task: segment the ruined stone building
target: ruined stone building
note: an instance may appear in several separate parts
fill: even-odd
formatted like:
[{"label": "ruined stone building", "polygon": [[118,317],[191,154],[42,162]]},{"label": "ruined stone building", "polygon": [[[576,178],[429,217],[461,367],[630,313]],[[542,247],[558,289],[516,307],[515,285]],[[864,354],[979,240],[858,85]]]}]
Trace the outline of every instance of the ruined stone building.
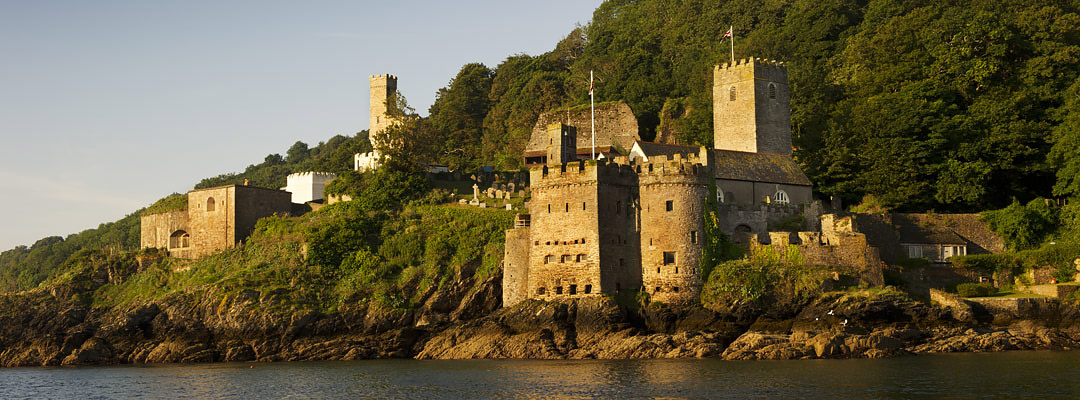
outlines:
[{"label": "ruined stone building", "polygon": [[286,214],[292,210],[291,194],[285,191],[238,185],[229,185],[211,188],[194,190],[187,192],[188,203],[185,209],[141,216],[141,248],[166,248],[170,256],[190,259],[212,254],[240,243],[252,233],[258,219],[276,214]]},{"label": "ruined stone building", "polygon": [[375,142],[376,135],[384,131],[396,123],[393,119],[387,116],[387,102],[397,91],[398,77],[388,74],[382,74],[369,76],[369,90],[370,94],[369,113],[369,138],[372,143],[372,151],[365,153],[355,153],[354,158],[354,169],[360,172],[378,168],[382,156]]},{"label": "ruined stone building", "polygon": [[[558,110],[541,113],[534,127],[529,141],[526,146],[523,157],[524,166],[544,165],[549,162],[547,158],[547,148],[551,143],[546,131],[551,124],[559,123],[580,129],[576,139],[576,146],[570,146],[574,153],[572,160],[587,160],[592,158],[593,145],[592,130],[592,112],[587,106],[578,108]],[[629,105],[622,101],[598,104],[595,108],[595,147],[597,154],[607,158],[626,154],[636,141],[640,141],[638,122]]]},{"label": "ruined stone building", "polygon": [[[655,301],[678,302],[697,300],[703,283],[698,270],[705,203],[714,189],[721,208],[722,228],[729,232],[764,232],[770,219],[797,214],[812,201],[812,184],[791,157],[790,97],[785,64],[756,58],[714,68],[714,149],[641,142],[635,124],[625,123],[623,135],[606,131],[597,137],[598,148],[603,144],[605,159],[579,161],[592,152],[587,122],[582,129],[557,123],[533,134],[524,157],[530,168],[532,198],[528,205],[529,214],[520,216],[515,228],[507,232],[503,287],[504,306],[509,306],[527,298],[554,299],[643,290]],[[620,112],[612,112],[610,119],[619,120]]]}]

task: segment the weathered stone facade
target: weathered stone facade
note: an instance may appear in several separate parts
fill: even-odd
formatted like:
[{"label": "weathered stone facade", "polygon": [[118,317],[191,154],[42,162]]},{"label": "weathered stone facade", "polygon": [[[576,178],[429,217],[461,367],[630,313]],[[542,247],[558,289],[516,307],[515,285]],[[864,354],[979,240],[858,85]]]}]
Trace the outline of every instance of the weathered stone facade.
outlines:
[{"label": "weathered stone facade", "polygon": [[[528,166],[555,163],[546,159],[547,153],[546,149],[549,144],[547,132],[548,127],[553,124],[563,124],[578,128],[577,144],[573,150],[577,154],[579,159],[592,159],[592,115],[588,106],[571,110],[557,110],[542,113],[533,128],[531,136],[524,153],[524,164]],[[624,101],[595,105],[595,122],[596,128],[595,145],[598,153],[607,155],[624,154],[632,147],[635,141],[640,140],[638,122],[629,106]]]},{"label": "weathered stone facade", "polygon": [[788,85],[786,66],[781,62],[758,59],[744,60],[735,63],[716,66],[714,70],[713,98],[714,114],[714,147],[718,149],[744,152],[777,154],[791,156],[792,150],[790,116],[790,93]]},{"label": "weathered stone facade", "polygon": [[158,214],[144,215],[141,219],[141,247],[167,249],[170,256],[181,258],[196,258],[211,254],[236,245],[251,234],[258,219],[276,214],[287,214],[292,210],[291,194],[285,191],[238,185],[228,185],[219,187],[188,191],[188,209]]}]

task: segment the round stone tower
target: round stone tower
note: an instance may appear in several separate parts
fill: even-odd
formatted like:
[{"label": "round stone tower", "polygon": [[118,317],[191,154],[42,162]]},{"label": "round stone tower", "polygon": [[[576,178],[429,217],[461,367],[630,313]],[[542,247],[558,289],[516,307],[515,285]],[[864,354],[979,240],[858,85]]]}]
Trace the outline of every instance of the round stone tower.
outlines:
[{"label": "round stone tower", "polygon": [[695,301],[699,296],[703,283],[698,264],[702,250],[705,200],[709,193],[708,186],[712,178],[711,171],[696,157],[685,159],[675,155],[672,161],[663,156],[656,156],[647,163],[638,165],[640,221],[640,235],[642,278],[644,290],[649,293],[654,301],[675,303]]}]

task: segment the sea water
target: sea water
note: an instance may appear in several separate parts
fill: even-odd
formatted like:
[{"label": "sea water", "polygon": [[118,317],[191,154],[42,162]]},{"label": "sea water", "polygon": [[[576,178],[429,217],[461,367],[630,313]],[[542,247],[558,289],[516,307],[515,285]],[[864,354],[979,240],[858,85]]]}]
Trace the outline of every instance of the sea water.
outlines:
[{"label": "sea water", "polygon": [[0,398],[122,398],[208,399],[213,398],[434,398],[462,399],[481,398],[932,398],[1080,398],[1080,352],[1007,352],[991,353],[925,355],[888,359],[761,361],[685,360],[596,360],[574,361],[511,360],[385,360],[318,362],[183,364],[124,366],[21,368],[0,369]]}]

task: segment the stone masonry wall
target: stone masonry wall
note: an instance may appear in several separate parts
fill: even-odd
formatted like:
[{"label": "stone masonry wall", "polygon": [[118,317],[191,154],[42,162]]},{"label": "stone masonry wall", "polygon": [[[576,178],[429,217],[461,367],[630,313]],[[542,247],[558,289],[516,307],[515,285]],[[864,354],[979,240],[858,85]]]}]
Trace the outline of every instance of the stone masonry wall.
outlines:
[{"label": "stone masonry wall", "polygon": [[603,168],[599,168],[599,205],[597,209],[599,219],[600,239],[601,290],[608,293],[619,293],[625,290],[637,290],[641,285],[641,263],[639,225],[639,210],[637,176],[631,168],[614,164],[608,164]]},{"label": "stone masonry wall", "polygon": [[[188,193],[188,214],[192,246],[192,252],[191,257],[199,257],[215,253],[231,246],[235,241],[235,218],[234,214],[235,198],[235,185],[198,190],[194,190]],[[213,198],[213,209],[208,208]]]},{"label": "stone masonry wall", "polygon": [[530,240],[530,228],[526,227],[507,230],[504,250],[503,289],[503,307],[510,307],[527,298],[530,251],[532,244]]},{"label": "stone masonry wall", "polygon": [[235,186],[236,195],[234,212],[235,224],[235,230],[233,234],[233,241],[229,246],[244,240],[253,233],[257,220],[274,214],[285,215],[290,214],[292,209],[291,196],[288,192],[277,190],[245,186]]},{"label": "stone masonry wall", "polygon": [[[709,194],[708,186],[711,179],[709,171],[701,165],[675,162],[666,163],[661,156],[661,162],[654,163],[652,172],[647,171],[645,165],[639,176],[641,210],[642,266],[642,279],[645,290],[651,294],[653,300],[665,302],[685,302],[697,299],[702,285],[698,264],[701,252],[705,199]],[[665,263],[665,252],[673,255],[674,261],[669,257]]]},{"label": "stone masonry wall", "polygon": [[140,219],[141,223],[140,228],[140,239],[142,248],[153,248],[168,249],[170,236],[175,232],[180,231],[184,231],[190,233],[188,225],[188,218],[186,209],[156,214],[143,215]]},{"label": "stone masonry wall", "polygon": [[[714,124],[714,147],[718,149],[791,155],[790,100],[786,66],[779,62],[757,59],[751,59],[732,64],[719,65],[714,69],[713,90]],[[770,97],[770,93],[775,93],[775,98]],[[734,88],[734,100],[731,92]],[[770,84],[775,88],[770,91]]]},{"label": "stone masonry wall", "polygon": [[552,299],[586,295],[586,287],[591,294],[599,294],[600,278],[599,224],[596,209],[598,202],[598,192],[595,166],[587,169],[580,161],[556,166],[535,167],[531,169],[532,195],[530,203],[532,246],[529,258],[529,276],[527,280],[527,292],[529,298]]}]

